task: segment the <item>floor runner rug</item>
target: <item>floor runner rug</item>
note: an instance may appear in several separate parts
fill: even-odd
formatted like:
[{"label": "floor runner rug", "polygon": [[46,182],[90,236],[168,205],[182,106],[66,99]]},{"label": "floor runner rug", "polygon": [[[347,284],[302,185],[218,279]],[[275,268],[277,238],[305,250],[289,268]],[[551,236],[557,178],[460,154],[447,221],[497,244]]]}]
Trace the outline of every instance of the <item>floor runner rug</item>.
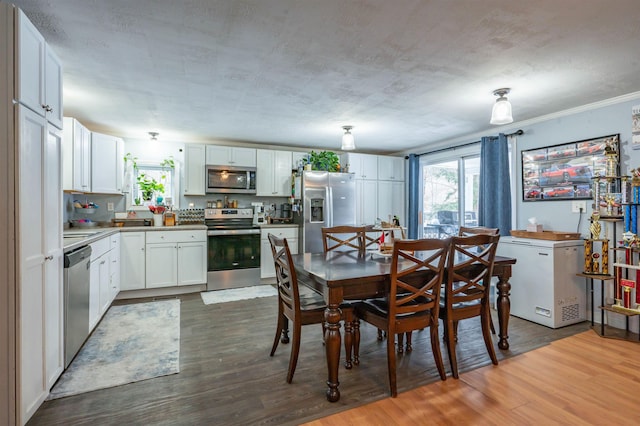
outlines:
[{"label": "floor runner rug", "polygon": [[272,285],[259,285],[257,286],[253,286],[233,289],[209,291],[200,293],[204,304],[207,305],[211,304],[228,302],[242,300],[273,296],[277,296],[277,291]]},{"label": "floor runner rug", "polygon": [[179,372],[180,331],[180,299],[173,299],[153,302],[111,306],[97,327],[53,388],[48,399],[54,399],[167,375]]}]

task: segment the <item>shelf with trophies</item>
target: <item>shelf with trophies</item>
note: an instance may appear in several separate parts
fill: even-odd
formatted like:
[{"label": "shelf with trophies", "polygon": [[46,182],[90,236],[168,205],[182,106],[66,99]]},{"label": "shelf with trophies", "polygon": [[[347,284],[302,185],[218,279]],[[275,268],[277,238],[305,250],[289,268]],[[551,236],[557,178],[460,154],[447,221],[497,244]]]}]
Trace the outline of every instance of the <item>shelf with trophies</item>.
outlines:
[{"label": "shelf with trophies", "polygon": [[[593,211],[590,221],[590,238],[584,240],[584,271],[578,276],[585,277],[590,285],[591,301],[591,327],[602,336],[640,341],[640,334],[630,332],[630,317],[640,317],[640,291],[636,291],[640,280],[640,240],[638,233],[640,226],[638,222],[640,210],[640,168],[631,170],[632,176],[618,176],[617,136],[607,141],[605,152],[606,164],[604,176],[594,177],[593,192],[594,200]],[[593,283],[595,279],[601,283],[600,322],[599,328],[594,325],[594,298]],[[625,328],[621,329],[605,324],[605,312],[622,315],[625,319]],[[621,241],[617,239],[617,225],[623,222],[624,228]],[[613,298],[605,296],[612,288],[604,283],[613,283]],[[612,240],[608,236],[610,227],[612,232]],[[602,229],[604,223],[604,235],[601,239]]]}]

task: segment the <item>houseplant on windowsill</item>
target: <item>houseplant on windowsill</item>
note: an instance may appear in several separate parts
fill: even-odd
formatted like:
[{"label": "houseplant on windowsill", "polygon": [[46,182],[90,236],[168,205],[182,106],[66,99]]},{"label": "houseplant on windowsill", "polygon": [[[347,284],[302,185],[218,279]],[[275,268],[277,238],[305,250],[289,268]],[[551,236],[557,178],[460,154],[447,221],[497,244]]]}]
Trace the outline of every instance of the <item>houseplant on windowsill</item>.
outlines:
[{"label": "houseplant on windowsill", "polygon": [[142,199],[145,201],[152,201],[155,192],[157,197],[161,200],[165,189],[163,184],[158,182],[153,178],[143,173],[138,175],[137,179],[137,183],[142,195]]}]

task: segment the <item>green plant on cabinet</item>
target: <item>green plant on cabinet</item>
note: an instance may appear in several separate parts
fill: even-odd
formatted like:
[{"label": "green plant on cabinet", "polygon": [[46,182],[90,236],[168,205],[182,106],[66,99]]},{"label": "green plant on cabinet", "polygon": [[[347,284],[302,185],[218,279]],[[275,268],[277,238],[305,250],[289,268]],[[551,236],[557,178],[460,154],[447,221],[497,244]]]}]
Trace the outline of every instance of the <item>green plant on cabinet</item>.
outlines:
[{"label": "green plant on cabinet", "polygon": [[310,164],[312,170],[327,171],[332,172],[336,172],[340,171],[340,167],[339,158],[337,154],[331,151],[323,151],[319,152],[311,151],[310,155],[304,159],[304,164]]}]

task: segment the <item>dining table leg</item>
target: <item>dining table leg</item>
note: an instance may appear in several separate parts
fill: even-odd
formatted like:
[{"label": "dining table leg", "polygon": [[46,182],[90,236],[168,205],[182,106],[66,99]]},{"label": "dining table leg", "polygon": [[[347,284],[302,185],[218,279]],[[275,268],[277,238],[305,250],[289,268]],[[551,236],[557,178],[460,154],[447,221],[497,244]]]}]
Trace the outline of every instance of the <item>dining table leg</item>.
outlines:
[{"label": "dining table leg", "polygon": [[325,328],[325,340],[326,356],[328,372],[328,378],[327,382],[328,388],[326,394],[328,402],[337,402],[340,398],[340,393],[338,389],[339,383],[338,377],[340,354],[341,341],[340,328],[341,312],[339,308],[339,304],[329,303],[324,313],[326,327]]},{"label": "dining table leg", "polygon": [[508,280],[511,276],[511,265],[501,266],[499,273],[497,273],[498,281],[496,287],[498,291],[497,306],[499,325],[499,338],[498,347],[503,350],[509,349],[508,334],[508,326],[510,311],[510,298],[509,300],[511,285]]}]

